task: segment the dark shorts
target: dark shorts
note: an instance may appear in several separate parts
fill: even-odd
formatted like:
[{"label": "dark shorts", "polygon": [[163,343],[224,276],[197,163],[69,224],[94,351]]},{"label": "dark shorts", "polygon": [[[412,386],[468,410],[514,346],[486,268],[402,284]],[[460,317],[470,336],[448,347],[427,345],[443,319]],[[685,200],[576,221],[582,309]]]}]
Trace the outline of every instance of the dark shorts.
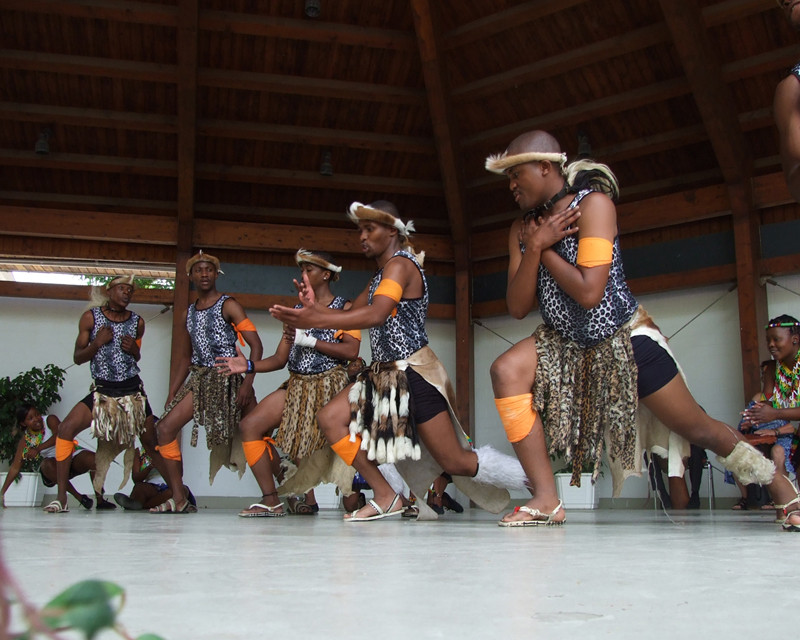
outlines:
[{"label": "dark shorts", "polygon": [[448,405],[446,400],[439,391],[419,374],[410,367],[406,369],[406,374],[411,394],[413,404],[411,411],[415,421],[418,424],[426,422],[444,411],[448,411]]},{"label": "dark shorts", "polygon": [[678,373],[677,365],[669,353],[650,337],[642,335],[631,336],[631,341],[638,372],[637,388],[639,397],[643,398],[659,390],[674,378]]},{"label": "dark shorts", "polygon": [[[56,481],[49,480],[45,475],[42,469],[40,467],[40,475],[45,486],[45,487],[50,488],[56,486]],[[79,475],[87,472],[76,472],[75,468],[71,466],[70,467],[69,479],[71,480]],[[80,451],[75,454],[80,453]]]},{"label": "dark shorts", "polygon": [[[153,415],[153,413],[146,395],[141,379],[137,376],[133,378],[119,382],[99,380],[94,381],[95,390],[100,393],[109,397],[120,397],[133,394],[139,391],[145,398],[145,413],[146,417]],[[94,404],[94,392],[91,392],[80,401],[92,411]]]}]

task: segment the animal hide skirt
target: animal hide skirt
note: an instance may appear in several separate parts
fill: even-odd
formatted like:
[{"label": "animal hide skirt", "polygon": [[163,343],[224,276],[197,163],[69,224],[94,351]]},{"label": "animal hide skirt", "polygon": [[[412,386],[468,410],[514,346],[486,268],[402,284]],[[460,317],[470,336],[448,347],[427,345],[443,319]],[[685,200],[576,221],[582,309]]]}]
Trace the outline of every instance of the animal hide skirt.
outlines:
[{"label": "animal hide skirt", "polygon": [[419,440],[413,415],[412,399],[405,370],[407,362],[374,362],[369,368],[360,373],[349,393],[351,416],[349,427],[352,441],[359,434],[362,439],[361,448],[366,451],[368,459],[380,464],[393,463],[407,459],[419,460],[421,455]]}]

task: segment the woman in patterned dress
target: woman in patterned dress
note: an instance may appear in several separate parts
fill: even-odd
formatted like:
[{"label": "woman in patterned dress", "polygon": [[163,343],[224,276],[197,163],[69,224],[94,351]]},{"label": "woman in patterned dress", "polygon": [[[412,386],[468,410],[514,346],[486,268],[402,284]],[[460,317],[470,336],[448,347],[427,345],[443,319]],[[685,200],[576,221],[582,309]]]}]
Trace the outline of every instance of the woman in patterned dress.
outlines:
[{"label": "woman in patterned dress", "polygon": [[[219,358],[217,367],[226,373],[245,372],[251,366],[254,372],[278,371],[288,364],[290,379],[263,399],[252,413],[241,421],[240,427],[246,459],[262,491],[261,501],[240,512],[241,517],[263,517],[285,515],[274,481],[271,462],[275,462],[272,444],[278,445],[299,468],[289,481],[294,487],[301,486],[297,493],[306,493],[303,501],[294,500],[294,513],[311,516],[319,510],[312,488],[321,481],[333,480],[330,469],[335,460],[316,420],[316,412],[349,383],[345,364],[357,357],[360,345],[360,332],[328,329],[289,330],[284,326],[284,334],[272,356],[249,363],[240,352],[236,358]],[[303,276],[308,280],[319,303],[333,310],[350,309],[350,302],[332,293],[330,283],[336,280],[341,269],[326,252],[299,250],[295,257]],[[350,473],[348,486],[339,488],[351,491],[352,477]],[[277,427],[278,433],[275,442],[269,437]]]},{"label": "woman in patterned dress", "polygon": [[[789,476],[795,472],[791,452],[792,440],[797,428],[790,422],[800,420],[800,322],[792,316],[782,315],[769,321],[766,328],[766,339],[768,348],[773,360],[768,365],[764,377],[763,397],[770,399],[751,404],[743,413],[743,426],[753,426],[769,422],[773,423],[776,440],[770,451],[770,456],[775,463],[780,477],[795,490]],[[777,518],[787,530],[800,531],[800,521],[795,517],[788,520],[787,515],[797,510],[800,500],[799,496],[781,505],[776,504]],[[780,421],[786,421],[782,426]]]}]

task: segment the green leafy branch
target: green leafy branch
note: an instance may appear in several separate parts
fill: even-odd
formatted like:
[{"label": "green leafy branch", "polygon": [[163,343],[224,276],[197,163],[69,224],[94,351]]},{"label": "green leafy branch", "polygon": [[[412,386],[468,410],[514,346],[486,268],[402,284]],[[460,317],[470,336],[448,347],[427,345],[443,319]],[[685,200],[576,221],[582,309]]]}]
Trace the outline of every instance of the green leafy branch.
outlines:
[{"label": "green leafy branch", "polygon": [[[61,640],[65,637],[59,632],[68,631],[78,631],[87,640],[91,640],[102,630],[111,629],[125,640],[165,640],[160,636],[149,633],[132,637],[116,619],[125,603],[125,591],[119,586],[110,582],[98,580],[85,580],[72,585],[56,596],[39,610],[26,599],[19,585],[7,567],[0,551],[0,640],[33,640],[37,638],[48,638],[52,640]],[[15,608],[19,609],[28,627],[23,631],[11,631],[11,613]]]}]

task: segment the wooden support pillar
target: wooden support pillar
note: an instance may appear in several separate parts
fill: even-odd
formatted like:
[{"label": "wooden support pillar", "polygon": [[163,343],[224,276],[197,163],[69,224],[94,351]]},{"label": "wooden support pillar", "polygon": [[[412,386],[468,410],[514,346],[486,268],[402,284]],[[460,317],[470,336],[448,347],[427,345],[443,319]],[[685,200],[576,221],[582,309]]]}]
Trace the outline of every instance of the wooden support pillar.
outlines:
[{"label": "wooden support pillar", "polygon": [[185,269],[186,263],[192,252],[194,224],[197,72],[198,0],[179,0],[177,45],[178,49],[178,101],[177,105],[178,127],[177,147],[178,167],[178,190],[177,213],[178,223],[176,249],[176,276],[174,296],[170,375],[170,386],[175,382],[174,378],[185,373],[177,369],[188,348],[184,320],[189,301],[189,280]]},{"label": "wooden support pillar", "polygon": [[470,264],[468,245],[463,245],[455,248],[456,257],[455,272],[455,318],[456,340],[456,368],[455,377],[457,406],[455,407],[457,415],[465,432],[471,437],[473,436],[472,419],[471,409],[474,401],[474,349],[474,332],[471,313],[471,301],[472,272]]},{"label": "wooden support pillar", "polygon": [[744,185],[729,185],[733,223],[735,247],[743,379],[743,398],[745,402],[761,388],[759,364],[767,355],[764,339],[764,327],[768,320],[768,316],[765,286],[761,283],[760,276],[761,249],[758,212],[753,207],[752,200],[748,197],[753,191]]}]

